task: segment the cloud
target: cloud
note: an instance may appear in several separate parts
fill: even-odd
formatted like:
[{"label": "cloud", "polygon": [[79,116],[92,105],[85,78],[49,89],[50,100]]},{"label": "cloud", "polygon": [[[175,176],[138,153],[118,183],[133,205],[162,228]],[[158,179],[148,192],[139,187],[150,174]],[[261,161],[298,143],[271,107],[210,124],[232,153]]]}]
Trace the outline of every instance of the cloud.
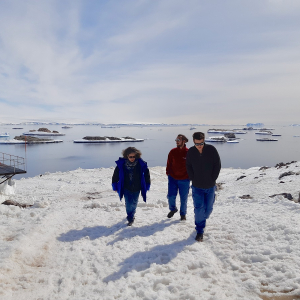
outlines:
[{"label": "cloud", "polygon": [[107,122],[132,122],[136,121],[197,123],[201,115],[201,123],[264,122],[291,121],[296,122],[299,109],[298,71],[300,66],[298,37],[300,5],[295,1],[252,1],[248,3],[237,1],[174,1],[169,0],[155,1],[142,0],[138,1],[89,2],[79,1],[5,1],[0,4],[0,97],[0,120],[22,120],[26,117],[51,120],[65,119]]}]

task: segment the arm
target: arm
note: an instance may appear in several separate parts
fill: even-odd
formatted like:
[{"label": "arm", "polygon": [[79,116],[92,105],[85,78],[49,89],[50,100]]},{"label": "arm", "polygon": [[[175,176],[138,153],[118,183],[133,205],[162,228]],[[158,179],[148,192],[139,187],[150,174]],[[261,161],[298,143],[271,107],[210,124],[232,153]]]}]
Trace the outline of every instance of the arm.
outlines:
[{"label": "arm", "polygon": [[117,184],[119,180],[119,169],[117,165],[116,167],[113,174],[112,181],[112,187],[114,191],[117,191]]},{"label": "arm", "polygon": [[151,182],[149,169],[147,167],[144,173],[145,180],[146,184],[146,190],[149,190],[150,188]]},{"label": "arm", "polygon": [[186,167],[188,175],[190,180],[193,180],[194,174],[194,173],[191,160],[191,154],[190,149],[187,153],[186,160]]},{"label": "arm", "polygon": [[172,163],[171,154],[171,150],[168,156],[166,170],[166,175],[170,175],[171,169],[171,161]]},{"label": "arm", "polygon": [[215,182],[218,177],[221,169],[221,161],[218,153],[216,149],[214,149],[213,158],[214,156],[213,161],[214,166],[213,164],[212,178]]}]

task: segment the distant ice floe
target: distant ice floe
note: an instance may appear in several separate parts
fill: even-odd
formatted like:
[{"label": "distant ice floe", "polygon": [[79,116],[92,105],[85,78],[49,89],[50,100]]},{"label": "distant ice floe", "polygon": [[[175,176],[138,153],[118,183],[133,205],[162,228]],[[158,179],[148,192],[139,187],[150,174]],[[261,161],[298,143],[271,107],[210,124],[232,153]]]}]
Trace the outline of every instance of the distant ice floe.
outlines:
[{"label": "distant ice floe", "polygon": [[11,139],[12,140],[5,140],[1,141],[0,139],[0,144],[7,144],[5,145],[14,144],[43,144],[56,143],[60,143],[64,141],[62,140],[50,140],[44,141],[46,140],[38,141],[27,141]]},{"label": "distant ice floe", "polygon": [[96,137],[98,136],[92,137],[92,136],[90,137],[84,137],[83,139],[73,140],[74,143],[111,143],[130,142],[142,142],[145,140],[143,139],[137,139],[129,137],[115,138],[117,137]]}]

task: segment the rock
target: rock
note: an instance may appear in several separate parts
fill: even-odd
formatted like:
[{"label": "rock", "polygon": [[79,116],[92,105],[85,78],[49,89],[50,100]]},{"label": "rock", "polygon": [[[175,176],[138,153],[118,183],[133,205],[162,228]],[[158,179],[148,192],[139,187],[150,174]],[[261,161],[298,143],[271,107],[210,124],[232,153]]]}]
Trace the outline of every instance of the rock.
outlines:
[{"label": "rock", "polygon": [[83,137],[83,139],[88,140],[105,140],[105,137],[95,136],[85,136],[87,137]]},{"label": "rock", "polygon": [[235,140],[236,137],[234,133],[225,133],[224,136],[228,138],[234,138]]},{"label": "rock", "polygon": [[243,175],[238,178],[236,179],[238,180],[242,179],[246,177],[247,176]]},{"label": "rock", "polygon": [[105,138],[108,138],[110,140],[122,140],[119,138],[115,137],[111,137],[105,136]]},{"label": "rock", "polygon": [[51,131],[49,129],[45,128],[39,128],[38,131],[41,132],[46,132],[51,133]]},{"label": "rock", "polygon": [[247,195],[239,196],[239,198],[244,199],[253,199],[248,193]]},{"label": "rock", "polygon": [[223,182],[221,183],[216,183],[216,188],[217,186],[216,190],[218,191],[223,189],[222,185],[225,184]]},{"label": "rock", "polygon": [[293,200],[293,198],[291,194],[289,193],[283,193],[279,194],[275,194],[271,196],[268,196],[272,198],[276,196],[283,196],[283,197],[288,199],[289,200]]},{"label": "rock", "polygon": [[285,163],[281,162],[275,165],[275,168],[279,168],[278,169],[285,166],[288,167],[288,165],[293,164],[291,163],[296,163],[296,161],[290,161],[292,162]]},{"label": "rock", "polygon": [[127,139],[129,139],[136,140],[136,139],[132,137],[127,136],[122,138]]},{"label": "rock", "polygon": [[295,175],[295,172],[289,171],[290,172],[285,172],[281,174],[278,178],[278,179],[282,179],[281,178],[286,176]]},{"label": "rock", "polygon": [[51,139],[42,139],[37,137],[29,136],[15,136],[14,139],[17,140],[25,141],[26,139],[26,142],[30,143],[31,142],[38,142],[47,141],[51,141]]},{"label": "rock", "polygon": [[271,167],[264,166],[260,168],[259,171],[263,171],[270,168]]},{"label": "rock", "polygon": [[26,204],[22,204],[11,200],[7,200],[2,203],[4,205],[9,205],[18,206],[24,208],[30,207],[33,205]]}]

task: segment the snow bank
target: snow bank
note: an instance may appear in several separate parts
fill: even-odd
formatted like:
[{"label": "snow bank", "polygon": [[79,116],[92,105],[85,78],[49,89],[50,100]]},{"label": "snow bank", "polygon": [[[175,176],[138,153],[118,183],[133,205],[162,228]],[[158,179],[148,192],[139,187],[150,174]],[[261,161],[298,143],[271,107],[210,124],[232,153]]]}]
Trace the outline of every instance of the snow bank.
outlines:
[{"label": "snow bank", "polygon": [[[152,184],[147,203],[139,202],[134,226],[127,228],[124,204],[111,189],[111,179],[113,168],[51,173],[18,181],[18,188],[12,198],[19,203],[35,204],[32,208],[22,209],[18,207],[0,205],[0,227],[1,231],[0,250],[0,297],[5,300],[16,299],[170,299],[271,299],[282,300],[300,299],[300,227],[299,180],[300,163],[295,162],[279,168],[252,168],[247,170],[223,169],[218,180],[219,190],[213,213],[208,221],[203,243],[195,242],[195,236],[192,198],[189,194],[187,221],[180,222],[178,213],[168,220],[167,183],[164,167],[150,168]],[[293,199],[284,198],[283,193],[290,194]],[[285,172],[291,174],[278,178]]]},{"label": "snow bank", "polygon": [[2,203],[7,197],[5,196],[13,195],[15,192],[16,185],[16,181],[11,179],[8,180],[4,182],[5,183],[0,184],[0,203]]}]

